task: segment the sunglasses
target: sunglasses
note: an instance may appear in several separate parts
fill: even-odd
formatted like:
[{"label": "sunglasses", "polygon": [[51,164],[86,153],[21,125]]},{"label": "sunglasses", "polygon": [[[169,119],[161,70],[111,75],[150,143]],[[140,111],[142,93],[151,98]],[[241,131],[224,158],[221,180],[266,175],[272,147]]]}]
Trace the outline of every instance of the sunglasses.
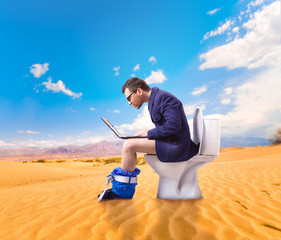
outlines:
[{"label": "sunglasses", "polygon": [[127,98],[127,101],[130,102],[131,101],[131,97],[137,90],[138,89],[134,90]]}]

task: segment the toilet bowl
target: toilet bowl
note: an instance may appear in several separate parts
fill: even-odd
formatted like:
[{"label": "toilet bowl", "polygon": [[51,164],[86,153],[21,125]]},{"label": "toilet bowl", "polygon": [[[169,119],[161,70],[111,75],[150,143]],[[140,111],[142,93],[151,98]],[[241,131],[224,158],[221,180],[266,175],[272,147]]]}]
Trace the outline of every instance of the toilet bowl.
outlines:
[{"label": "toilet bowl", "polygon": [[181,199],[200,199],[203,197],[198,183],[198,168],[216,159],[219,153],[220,143],[220,119],[216,118],[203,118],[202,110],[200,108],[196,108],[193,118],[193,142],[196,144],[200,143],[198,154],[186,161],[180,162],[161,162],[157,157],[157,155],[146,154],[145,158],[147,162],[151,167],[159,176],[159,181],[157,198],[174,200]]}]

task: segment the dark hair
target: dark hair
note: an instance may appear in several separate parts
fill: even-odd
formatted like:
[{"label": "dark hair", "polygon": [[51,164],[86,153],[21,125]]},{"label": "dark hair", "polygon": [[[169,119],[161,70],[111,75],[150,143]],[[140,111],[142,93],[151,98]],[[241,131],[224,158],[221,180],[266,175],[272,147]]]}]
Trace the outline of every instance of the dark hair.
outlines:
[{"label": "dark hair", "polygon": [[125,93],[125,89],[127,88],[132,92],[139,88],[140,88],[145,91],[147,91],[151,90],[151,89],[146,82],[142,79],[135,77],[128,79],[125,83],[122,88],[122,93]]}]

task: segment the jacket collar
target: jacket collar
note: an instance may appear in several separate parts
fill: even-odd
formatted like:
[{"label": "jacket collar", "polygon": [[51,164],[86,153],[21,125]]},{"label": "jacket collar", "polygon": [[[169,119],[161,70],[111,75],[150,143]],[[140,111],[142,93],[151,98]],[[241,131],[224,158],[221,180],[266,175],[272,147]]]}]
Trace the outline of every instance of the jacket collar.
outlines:
[{"label": "jacket collar", "polygon": [[150,97],[148,105],[148,107],[149,110],[150,112],[154,104],[154,100],[157,92],[158,92],[159,88],[157,87],[153,87],[151,91]]}]

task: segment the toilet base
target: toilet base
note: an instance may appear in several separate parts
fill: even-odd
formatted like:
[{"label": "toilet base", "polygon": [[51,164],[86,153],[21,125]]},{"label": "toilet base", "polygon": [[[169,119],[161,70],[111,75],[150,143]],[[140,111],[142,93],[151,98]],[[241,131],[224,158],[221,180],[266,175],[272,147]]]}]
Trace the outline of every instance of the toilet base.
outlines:
[{"label": "toilet base", "polygon": [[200,188],[198,184],[198,180],[194,182],[189,182],[184,184],[180,190],[178,187],[178,182],[177,180],[160,177],[159,180],[158,190],[157,197],[159,199],[181,200],[192,199],[200,199],[203,197]]},{"label": "toilet base", "polygon": [[159,176],[159,182],[158,189],[157,198],[162,199],[178,200],[195,199],[200,199],[203,197],[198,183],[198,169],[202,166],[216,159],[216,156],[209,156],[197,155],[188,161],[175,163],[166,163],[162,162],[158,159],[156,155],[145,155],[145,158],[148,163],[154,170]]}]

